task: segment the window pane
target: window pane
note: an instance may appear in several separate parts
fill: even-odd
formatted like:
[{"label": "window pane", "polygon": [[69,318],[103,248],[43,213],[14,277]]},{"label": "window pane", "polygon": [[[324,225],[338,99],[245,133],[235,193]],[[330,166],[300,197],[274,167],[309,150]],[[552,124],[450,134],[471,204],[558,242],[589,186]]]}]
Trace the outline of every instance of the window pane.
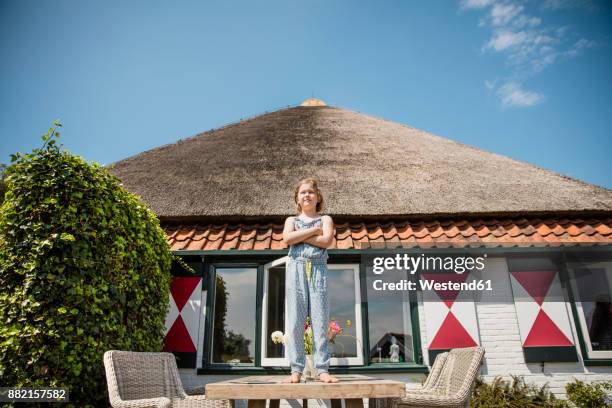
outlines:
[{"label": "window pane", "polygon": [[342,329],[342,334],[336,337],[329,345],[329,350],[332,357],[340,358],[357,357],[357,349],[358,345],[357,341],[355,308],[355,272],[352,268],[342,269],[330,268],[328,275],[328,294],[330,305],[330,320],[335,320]]},{"label": "window pane", "polygon": [[216,281],[212,349],[212,363],[254,363],[254,357],[256,318],[256,283],[257,270],[253,268],[216,268]]},{"label": "window pane", "polygon": [[[372,363],[393,363],[414,362],[412,331],[412,327],[410,315],[410,304],[408,291],[374,290],[373,285],[374,281],[382,279],[380,275],[374,275],[370,268],[366,273],[368,304],[369,338],[370,344],[369,356]],[[407,279],[407,271],[386,270],[384,280],[386,282],[399,282],[403,279]]]},{"label": "window pane", "polygon": [[611,299],[612,289],[611,285],[612,279],[612,263],[598,263],[575,265],[572,267],[574,274],[577,289],[578,301],[581,302],[583,316],[587,329],[585,341],[590,343],[592,351],[608,351],[612,350],[612,310]]},{"label": "window pane", "polygon": [[266,353],[266,357],[271,358],[283,358],[283,344],[273,344],[270,335],[275,331],[279,331],[284,332],[284,327],[285,273],[285,265],[273,267],[268,270],[268,278],[267,299],[268,299],[266,315],[267,319]]}]

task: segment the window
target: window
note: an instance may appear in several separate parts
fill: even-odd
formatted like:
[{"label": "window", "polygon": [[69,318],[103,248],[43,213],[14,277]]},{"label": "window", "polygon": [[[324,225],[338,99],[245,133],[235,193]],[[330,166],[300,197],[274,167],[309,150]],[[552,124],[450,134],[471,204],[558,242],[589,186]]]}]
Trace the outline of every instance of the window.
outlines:
[{"label": "window", "polygon": [[612,261],[584,261],[580,262],[571,262],[567,264],[570,281],[570,286],[575,299],[576,308],[583,341],[587,354],[586,358],[593,359],[612,359],[612,353]]},{"label": "window", "polygon": [[257,268],[235,268],[219,267],[215,268],[214,317],[212,326],[211,349],[211,364],[253,365],[255,360],[256,306],[256,286]]},{"label": "window", "polygon": [[[328,264],[328,289],[330,304],[330,319],[335,320],[344,331],[329,345],[332,366],[347,365],[363,365],[363,349],[359,269],[357,264]],[[285,312],[286,308],[285,293],[285,266],[288,258],[284,257],[264,265],[264,290],[262,300],[262,366],[288,366],[289,363],[284,354],[284,346],[272,343],[270,336],[273,331],[286,332],[285,325]]]},{"label": "window", "polygon": [[[381,277],[368,270],[367,277],[367,295],[368,303],[369,339],[370,343],[369,358],[372,363],[396,364],[401,363],[415,363],[415,358],[413,346],[411,311],[409,295],[410,291],[382,291],[374,290],[373,282]],[[391,270],[386,272],[386,281],[397,282],[409,278],[406,271]]]}]

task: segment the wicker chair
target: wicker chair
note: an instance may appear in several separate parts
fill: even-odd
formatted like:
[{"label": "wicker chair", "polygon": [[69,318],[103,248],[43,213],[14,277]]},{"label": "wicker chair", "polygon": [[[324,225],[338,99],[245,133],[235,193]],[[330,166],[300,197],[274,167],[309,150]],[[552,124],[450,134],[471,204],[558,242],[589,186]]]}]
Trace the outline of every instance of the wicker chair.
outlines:
[{"label": "wicker chair", "polygon": [[174,355],[170,353],[135,352],[111,350],[104,353],[104,362],[111,406],[115,408],[177,408],[231,408],[228,400],[205,400],[204,395],[194,396],[188,396],[183,389]]},{"label": "wicker chair", "polygon": [[441,375],[448,356],[448,352],[444,352],[437,355],[433,365],[432,364],[431,370],[421,388],[411,389],[409,391],[410,393],[429,392],[433,389],[440,386],[441,382]]},{"label": "wicker chair", "polygon": [[[439,384],[440,375],[448,356],[448,351],[437,355],[433,365],[429,374],[420,388],[413,388],[408,391],[411,393],[418,393],[429,392]],[[369,408],[390,408],[392,404],[392,398],[381,398],[375,399],[371,398],[369,401]]]},{"label": "wicker chair", "polygon": [[404,398],[391,400],[389,405],[393,408],[408,408],[445,407],[450,408],[455,407],[459,408],[468,407],[470,398],[485,350],[481,346],[472,348],[453,349],[440,360],[442,365],[438,372],[438,361],[442,355],[437,357],[428,380],[421,389],[407,391]]}]

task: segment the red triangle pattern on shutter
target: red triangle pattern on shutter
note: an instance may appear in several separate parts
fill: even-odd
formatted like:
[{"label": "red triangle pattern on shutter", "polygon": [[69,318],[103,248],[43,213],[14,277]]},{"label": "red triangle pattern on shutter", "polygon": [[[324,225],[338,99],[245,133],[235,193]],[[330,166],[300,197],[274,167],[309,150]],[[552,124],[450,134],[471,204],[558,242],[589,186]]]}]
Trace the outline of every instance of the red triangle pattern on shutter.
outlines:
[{"label": "red triangle pattern on shutter", "polygon": [[529,294],[541,306],[551,286],[553,280],[557,272],[555,271],[522,271],[518,272],[510,272]]},{"label": "red triangle pattern on shutter", "polygon": [[[444,283],[450,281],[454,283],[462,283],[466,281],[468,277],[468,272],[461,274],[454,273],[444,274],[423,274],[421,275],[424,279],[433,281],[437,283]],[[447,306],[450,309],[460,292],[460,290],[434,290],[440,298]]]},{"label": "red triangle pattern on shutter", "polygon": [[199,283],[201,278],[199,277],[173,277],[171,283],[171,293],[175,301],[175,302],[180,314],[180,312],[186,303],[196,287]]},{"label": "red triangle pattern on shutter", "polygon": [[472,347],[477,345],[475,341],[457,319],[452,312],[449,312],[428,348],[432,350]]},{"label": "red triangle pattern on shutter", "polygon": [[572,346],[573,344],[541,308],[526,339],[523,345],[525,347],[556,346]]},{"label": "red triangle pattern on shutter", "polygon": [[179,315],[164,339],[164,346],[163,351],[188,352],[196,352],[196,349],[191,339],[191,337],[180,314]]}]

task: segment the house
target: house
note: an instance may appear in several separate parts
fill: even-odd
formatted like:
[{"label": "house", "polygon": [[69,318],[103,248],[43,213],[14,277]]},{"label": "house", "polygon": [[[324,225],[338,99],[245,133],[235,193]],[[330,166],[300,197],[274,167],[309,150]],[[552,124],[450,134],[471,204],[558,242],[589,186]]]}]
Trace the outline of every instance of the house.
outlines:
[{"label": "house", "polygon": [[[329,251],[331,317],[343,327],[344,333],[333,346],[332,373],[371,373],[418,384],[438,351],[479,344],[487,350],[482,372],[486,379],[510,374],[525,375],[527,382],[548,383],[555,394],[563,395],[565,383],[576,378],[589,381],[612,378],[610,299],[612,292],[612,191],[386,120],[335,107],[310,98],[301,105],[267,113],[133,156],[115,164],[112,170],[130,191],[140,196],[160,218],[170,246],[193,270],[174,265],[170,311],[167,318],[166,348],[178,355],[184,384],[198,386],[234,375],[287,372],[282,346],[271,343],[270,332],[284,329],[284,278],[287,249],[282,241],[283,220],[294,213],[293,186],[302,177],[318,178],[326,199],[325,213],[334,216],[336,245]],[[443,254],[451,248],[474,248],[487,254],[487,269],[481,274],[496,290],[490,294],[458,290],[447,292],[445,298],[436,291],[376,291],[363,254],[372,248],[400,248],[412,253]],[[393,363],[375,354],[378,346],[388,354],[390,334],[399,341],[401,360]],[[471,274],[449,274],[465,283],[478,276]]]}]

